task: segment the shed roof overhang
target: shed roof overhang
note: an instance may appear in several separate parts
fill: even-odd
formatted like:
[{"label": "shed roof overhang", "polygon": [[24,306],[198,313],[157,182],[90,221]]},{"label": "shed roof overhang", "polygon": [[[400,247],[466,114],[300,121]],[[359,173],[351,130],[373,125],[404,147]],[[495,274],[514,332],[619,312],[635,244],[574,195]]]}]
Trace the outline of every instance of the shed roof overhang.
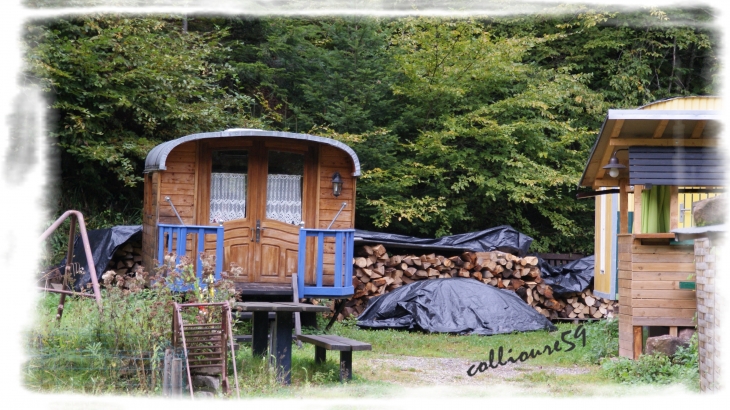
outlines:
[{"label": "shed roof overhang", "polygon": [[177,146],[190,141],[209,139],[241,137],[262,137],[288,139],[304,141],[310,141],[335,147],[347,153],[353,161],[353,168],[352,177],[360,177],[360,165],[359,160],[356,154],[350,147],[339,141],[328,138],[306,134],[259,130],[261,129],[241,129],[239,128],[216,132],[202,133],[188,135],[177,139],[165,142],[154,147],[148,154],[145,161],[145,173],[162,170],[166,169],[165,163],[168,155]]},{"label": "shed roof overhang", "polygon": [[692,240],[702,238],[708,238],[713,239],[720,238],[724,238],[728,228],[728,224],[718,224],[720,225],[715,225],[700,227],[696,227],[680,228],[670,231],[674,233],[677,241]]},{"label": "shed roof overhang", "polygon": [[604,167],[615,152],[621,164],[628,165],[628,147],[635,146],[658,147],[716,147],[720,146],[721,120],[721,112],[716,110],[646,110],[642,109],[622,110],[613,109],[608,111],[592,149],[578,185],[596,189],[603,187],[614,187],[619,185],[619,179],[628,177],[628,169],[622,170],[617,178],[610,178]]}]

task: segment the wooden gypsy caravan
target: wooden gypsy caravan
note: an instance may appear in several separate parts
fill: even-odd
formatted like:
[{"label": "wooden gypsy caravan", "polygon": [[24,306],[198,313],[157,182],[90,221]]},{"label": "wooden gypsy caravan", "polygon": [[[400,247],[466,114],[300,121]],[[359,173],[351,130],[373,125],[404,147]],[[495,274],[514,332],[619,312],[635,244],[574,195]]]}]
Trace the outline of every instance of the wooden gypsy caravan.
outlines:
[{"label": "wooden gypsy caravan", "polygon": [[359,161],[353,150],[339,141],[311,135],[250,129],[230,129],[225,131],[194,134],[163,143],[152,149],[146,157],[144,183],[143,258],[144,266],[152,266],[170,252],[194,258],[197,274],[201,274],[200,251],[216,252],[215,276],[219,279],[222,269],[229,273],[239,292],[250,295],[292,297],[292,274],[297,273],[299,297],[345,297],[353,294],[352,279],[352,263],[355,192],[356,180],[360,173]]},{"label": "wooden gypsy caravan", "polygon": [[693,243],[675,241],[674,229],[691,225],[691,204],[693,199],[723,192],[725,168],[719,148],[721,135],[720,99],[715,97],[684,97],[656,102],[633,110],[609,110],[590,155],[579,184],[596,190],[589,196],[596,196],[595,294],[605,297],[617,298],[619,302],[619,354],[624,357],[637,358],[643,352],[645,335],[677,334],[678,327],[695,327],[696,293],[679,282],[694,281],[695,268]]}]

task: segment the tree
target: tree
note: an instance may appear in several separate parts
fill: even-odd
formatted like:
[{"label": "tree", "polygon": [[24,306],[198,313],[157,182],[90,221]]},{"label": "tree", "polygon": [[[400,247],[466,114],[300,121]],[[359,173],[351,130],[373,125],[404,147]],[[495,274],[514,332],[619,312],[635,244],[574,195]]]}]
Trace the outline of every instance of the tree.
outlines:
[{"label": "tree", "polygon": [[523,38],[493,39],[480,23],[461,20],[448,22],[419,18],[406,23],[399,34],[395,60],[405,80],[394,87],[394,93],[406,101],[403,118],[416,119],[418,134],[404,142],[401,159],[386,169],[372,169],[364,172],[362,185],[370,185],[365,204],[377,208],[373,217],[376,227],[388,228],[394,225],[413,234],[444,234],[471,231],[507,223],[536,238],[534,249],[544,251],[558,247],[584,249],[592,239],[586,232],[583,222],[591,217],[592,203],[579,203],[571,196],[583,167],[584,153],[589,150],[593,135],[587,124],[597,127],[605,109],[601,95],[592,91],[586,85],[590,76],[572,74],[566,69],[546,69],[533,64],[522,63],[526,53],[535,45],[551,38]]},{"label": "tree", "polygon": [[[182,33],[179,19],[149,17],[139,18],[111,15],[89,15],[80,17],[30,24],[26,35],[28,70],[27,80],[38,83],[48,95],[55,122],[50,133],[56,140],[61,153],[61,208],[77,207],[92,213],[99,213],[110,208],[118,212],[131,212],[142,207],[141,188],[142,165],[148,151],[158,143],[195,132],[236,127],[263,127],[262,121],[251,117],[248,112],[253,100],[235,89],[236,80],[229,65],[210,63],[221,51],[220,41],[226,34],[225,30],[206,33],[190,32]],[[235,85],[231,87],[219,86],[224,82]]]}]

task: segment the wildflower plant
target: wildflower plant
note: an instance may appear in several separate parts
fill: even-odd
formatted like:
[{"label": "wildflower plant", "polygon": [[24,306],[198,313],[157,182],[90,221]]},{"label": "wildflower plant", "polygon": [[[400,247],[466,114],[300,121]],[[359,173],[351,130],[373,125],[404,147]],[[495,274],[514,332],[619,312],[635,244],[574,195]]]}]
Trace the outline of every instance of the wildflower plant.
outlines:
[{"label": "wildflower plant", "polygon": [[[103,393],[123,390],[146,394],[159,392],[161,388],[161,363],[165,348],[169,347],[172,337],[171,321],[174,303],[211,303],[234,300],[235,286],[229,279],[215,280],[215,255],[202,253],[202,278],[197,278],[191,258],[182,257],[176,262],[176,254],[168,254],[152,273],[139,266],[133,273],[120,274],[110,269],[101,276],[103,311],[99,312],[93,299],[87,298],[74,299],[67,303],[64,316],[60,326],[55,320],[55,311],[58,304],[58,294],[48,294],[42,299],[38,319],[28,334],[30,359],[24,371],[27,388],[38,391],[58,390]],[[188,315],[183,319],[190,322],[207,323],[220,318],[204,309]],[[60,385],[59,380],[69,381]]]}]

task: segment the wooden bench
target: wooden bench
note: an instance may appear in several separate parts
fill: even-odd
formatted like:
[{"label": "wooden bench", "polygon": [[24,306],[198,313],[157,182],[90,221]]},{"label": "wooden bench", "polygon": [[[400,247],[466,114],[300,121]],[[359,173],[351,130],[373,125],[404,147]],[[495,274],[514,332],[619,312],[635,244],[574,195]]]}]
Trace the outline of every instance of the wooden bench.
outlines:
[{"label": "wooden bench", "polygon": [[315,363],[324,363],[326,360],[326,350],[331,350],[340,351],[340,381],[352,379],[352,351],[360,351],[373,350],[370,344],[334,335],[297,335],[297,339],[305,343],[309,343],[315,345]]}]

